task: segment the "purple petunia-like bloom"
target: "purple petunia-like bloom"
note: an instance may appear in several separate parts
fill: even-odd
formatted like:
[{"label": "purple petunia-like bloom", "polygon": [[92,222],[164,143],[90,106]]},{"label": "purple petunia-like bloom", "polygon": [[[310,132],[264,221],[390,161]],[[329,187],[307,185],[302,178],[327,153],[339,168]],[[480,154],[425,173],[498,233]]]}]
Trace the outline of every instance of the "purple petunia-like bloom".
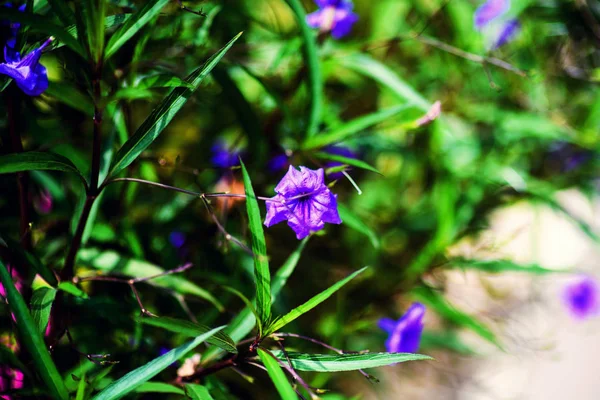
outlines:
[{"label": "purple petunia-like bloom", "polygon": [[518,20],[514,19],[510,19],[510,20],[503,22],[499,29],[496,39],[493,45],[493,49],[496,49],[511,41],[516,35],[520,29],[520,24]]},{"label": "purple petunia-like bloom", "polygon": [[242,150],[231,149],[223,140],[219,140],[214,143],[211,149],[212,155],[211,159],[211,163],[216,167],[221,168],[230,168],[239,165],[239,159],[243,154]]},{"label": "purple petunia-like bloom", "polygon": [[32,96],[37,96],[44,92],[48,87],[48,80],[46,68],[42,65],[39,62],[43,49],[52,42],[53,38],[49,38],[41,47],[32,51],[21,59],[20,53],[5,45],[4,52],[5,63],[0,63],[0,74],[5,74],[14,80],[19,88],[26,94]]},{"label": "purple petunia-like bloom", "polygon": [[337,208],[337,196],[328,189],[324,182],[324,173],[323,169],[314,170],[301,166],[299,171],[291,165],[287,173],[275,188],[277,195],[266,202],[267,212],[264,224],[268,227],[286,220],[296,234],[297,239],[302,239],[311,233],[324,228],[325,223],[342,224]]},{"label": "purple petunia-like bloom", "polygon": [[588,276],[581,276],[570,282],[564,289],[563,296],[563,300],[570,313],[574,318],[582,320],[597,315],[600,308],[600,289],[598,283],[592,278]]},{"label": "purple petunia-like bloom", "polygon": [[418,350],[424,325],[422,321],[426,310],[425,306],[421,303],[415,302],[410,307],[404,315],[399,320],[395,321],[389,318],[383,318],[379,320],[378,325],[380,328],[389,334],[388,338],[385,343],[387,352],[400,353],[414,353]]},{"label": "purple petunia-like bloom", "polygon": [[480,30],[492,21],[508,11],[510,7],[510,0],[488,0],[477,9],[474,14],[474,24],[477,29]]},{"label": "purple petunia-like bloom", "polygon": [[306,21],[309,26],[313,28],[320,28],[323,32],[331,31],[332,36],[337,40],[349,34],[354,23],[358,22],[358,16],[352,12],[353,4],[350,0],[314,0],[320,9],[306,16]]}]

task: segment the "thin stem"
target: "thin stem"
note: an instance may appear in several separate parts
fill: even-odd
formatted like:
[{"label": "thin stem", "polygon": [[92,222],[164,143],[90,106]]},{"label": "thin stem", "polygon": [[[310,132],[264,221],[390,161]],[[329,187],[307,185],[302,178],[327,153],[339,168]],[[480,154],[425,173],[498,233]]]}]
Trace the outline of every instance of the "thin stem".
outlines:
[{"label": "thin stem", "polygon": [[94,103],[94,116],[93,120],[94,124],[93,131],[93,146],[92,159],[91,176],[90,191],[92,195],[98,195],[98,183],[100,171],[101,133],[103,114],[103,110],[100,105],[101,97],[101,84],[102,65],[101,61],[95,66],[93,81]]},{"label": "thin stem", "polygon": [[251,249],[238,239],[228,233],[218,219],[212,207],[208,201],[204,196],[200,196],[206,208],[214,222],[219,230],[224,236],[226,240],[231,241],[235,243],[247,253],[251,255],[254,254]]},{"label": "thin stem", "polygon": [[159,277],[160,277],[172,274],[184,272],[186,270],[192,267],[193,265],[192,263],[188,263],[181,266],[171,270],[166,271],[162,273],[146,277],[140,278],[136,278],[132,280],[132,283],[136,283],[143,282]]}]

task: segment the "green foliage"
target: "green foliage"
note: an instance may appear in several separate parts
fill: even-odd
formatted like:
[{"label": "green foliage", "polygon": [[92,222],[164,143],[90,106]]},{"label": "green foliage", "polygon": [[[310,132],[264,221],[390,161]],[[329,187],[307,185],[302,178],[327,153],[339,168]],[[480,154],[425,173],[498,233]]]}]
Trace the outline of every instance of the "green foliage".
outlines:
[{"label": "green foliage", "polygon": [[295,392],[278,362],[275,357],[259,347],[258,354],[264,365],[282,400],[294,400],[298,398]]}]

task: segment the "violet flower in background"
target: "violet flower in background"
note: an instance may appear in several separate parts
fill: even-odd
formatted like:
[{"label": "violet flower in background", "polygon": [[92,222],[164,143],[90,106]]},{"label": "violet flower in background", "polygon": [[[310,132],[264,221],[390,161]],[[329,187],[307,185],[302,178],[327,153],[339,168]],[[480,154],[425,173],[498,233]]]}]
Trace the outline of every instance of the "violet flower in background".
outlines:
[{"label": "violet flower in background", "polygon": [[512,19],[502,23],[496,36],[496,39],[491,48],[496,49],[513,40],[515,36],[516,36],[520,29],[520,24],[518,20]]},{"label": "violet flower in background", "polygon": [[290,159],[286,153],[281,153],[276,155],[270,159],[267,165],[268,169],[272,172],[277,172],[284,169],[289,168],[290,164]]},{"label": "violet flower in background", "polygon": [[211,149],[212,156],[211,157],[211,162],[215,167],[222,168],[230,168],[239,165],[239,159],[243,154],[242,150],[231,149],[225,142],[221,140],[217,140],[213,145]]},{"label": "violet flower in background", "polygon": [[183,232],[177,231],[172,231],[169,235],[169,241],[174,248],[179,249],[184,245],[186,238],[185,234]]},{"label": "violet flower in background", "polygon": [[422,321],[426,310],[425,306],[422,303],[414,302],[402,317],[397,321],[387,318],[379,319],[378,326],[389,334],[388,338],[385,343],[387,352],[402,353],[414,353],[418,350],[424,325]]},{"label": "violet flower in background", "polygon": [[44,189],[33,199],[33,204],[35,208],[40,214],[47,215],[52,211],[53,207],[53,198],[51,194],[48,190]]},{"label": "violet flower in background", "polygon": [[299,172],[295,167],[291,166],[286,174],[275,188],[276,195],[270,201],[266,201],[267,213],[264,224],[268,227],[286,220],[296,234],[297,239],[302,239],[311,233],[324,228],[325,223],[342,224],[337,208],[337,196],[328,189],[324,182],[324,169],[312,170],[302,166]]},{"label": "violet flower in background", "polygon": [[480,30],[487,25],[492,21],[504,14],[509,10],[510,6],[510,0],[488,0],[477,9],[474,14],[474,24],[476,29]]},{"label": "violet flower in background", "polygon": [[5,45],[4,54],[5,62],[0,64],[0,74],[5,74],[12,78],[20,89],[26,94],[32,96],[37,96],[44,92],[48,87],[48,80],[46,68],[42,65],[39,62],[43,49],[49,45],[53,40],[53,38],[48,38],[41,47],[32,51],[21,59],[20,53]]},{"label": "violet flower in background", "polygon": [[571,315],[576,319],[583,320],[598,315],[600,295],[598,283],[592,278],[588,276],[582,276],[573,280],[564,288],[563,295],[563,301]]},{"label": "violet flower in background", "polygon": [[[6,21],[2,21],[2,24],[9,25],[10,29],[10,37],[6,44],[9,48],[14,49],[16,42],[16,37],[21,26],[20,22]],[[26,3],[18,7],[18,11],[24,12],[26,8]],[[3,5],[8,8],[12,8],[15,6],[11,3],[7,3]]]},{"label": "violet flower in background", "polygon": [[[23,372],[17,369],[14,369],[6,365],[2,365],[0,368],[0,393],[23,388],[23,384],[24,376]],[[1,395],[0,399],[7,400],[11,400],[15,398],[8,395]]]},{"label": "violet flower in background", "polygon": [[351,0],[314,0],[320,9],[306,16],[306,23],[313,28],[319,28],[322,32],[327,32],[331,31],[332,37],[339,39],[349,34],[354,23],[358,22],[358,15],[352,12],[353,4]]},{"label": "violet flower in background", "polygon": [[[349,148],[345,146],[339,145],[330,145],[323,148],[322,151],[329,154],[342,156],[348,158],[355,159],[359,158],[358,154]],[[332,168],[344,165],[344,163],[336,161],[327,161],[324,165],[324,169]],[[327,175],[332,179],[335,180],[342,178],[344,173],[340,172],[335,172]]]}]

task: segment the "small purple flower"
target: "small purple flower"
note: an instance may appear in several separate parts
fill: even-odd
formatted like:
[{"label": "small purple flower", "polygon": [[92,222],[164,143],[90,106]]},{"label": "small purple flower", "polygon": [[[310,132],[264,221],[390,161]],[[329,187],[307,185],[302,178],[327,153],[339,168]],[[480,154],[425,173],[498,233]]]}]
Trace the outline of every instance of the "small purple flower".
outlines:
[{"label": "small purple flower", "polygon": [[[10,34],[11,38],[8,43],[10,47],[14,47],[14,42],[19,30],[21,25],[20,22],[5,21],[1,21],[3,25],[9,25],[10,29]],[[18,7],[18,11],[23,12],[24,12],[26,8],[26,4],[24,4]],[[11,8],[15,7],[14,6],[13,4],[9,2],[4,4],[4,7]]]},{"label": "small purple flower", "polygon": [[5,45],[4,52],[5,62],[0,64],[0,74],[5,74],[12,78],[20,89],[26,94],[30,96],[37,96],[44,92],[48,87],[48,80],[46,68],[42,65],[39,62],[43,49],[51,43],[54,38],[49,38],[41,47],[32,51],[21,59],[20,53]]},{"label": "small purple flower", "polygon": [[313,28],[319,28],[325,32],[331,31],[332,36],[337,40],[349,34],[354,23],[358,22],[358,15],[352,12],[353,4],[350,0],[314,0],[320,9],[306,16],[306,23]]},{"label": "small purple flower", "polygon": [[[330,145],[323,148],[323,152],[348,158],[355,159],[359,158],[358,154],[349,148],[341,145]],[[336,161],[329,161],[324,164],[325,169],[332,168],[344,165],[344,163]],[[328,175],[331,179],[335,180],[339,179],[343,176],[343,172],[335,172]]]},{"label": "small purple flower", "polygon": [[291,165],[287,173],[275,188],[277,195],[266,202],[267,212],[264,224],[268,227],[286,220],[295,233],[298,239],[302,239],[312,232],[323,229],[326,223],[338,224],[342,223],[337,208],[337,196],[328,189],[324,182],[324,169],[312,170],[302,166],[299,171]]},{"label": "small purple flower", "polygon": [[503,22],[501,26],[497,35],[497,38],[492,48],[496,49],[509,42],[514,39],[514,38],[520,29],[520,24],[518,20],[514,19],[510,19],[509,21]]},{"label": "small purple flower", "polygon": [[217,140],[214,144],[211,149],[212,154],[211,161],[214,166],[220,168],[230,168],[239,165],[239,159],[242,155],[242,151],[229,148],[225,142],[221,140]]},{"label": "small purple flower", "polygon": [[404,315],[397,321],[387,318],[379,319],[378,326],[390,335],[385,343],[386,348],[388,352],[399,353],[413,353],[417,351],[419,347],[421,336],[424,326],[422,321],[426,310],[425,306],[421,303],[415,302],[410,307]]},{"label": "small purple flower", "polygon": [[45,215],[50,213],[53,208],[53,198],[51,194],[48,190],[44,189],[34,198],[33,203],[38,212]]},{"label": "small purple flower", "polygon": [[286,153],[281,153],[276,155],[270,159],[267,166],[270,171],[273,172],[277,172],[290,166],[290,159]]},{"label": "small purple flower", "polygon": [[510,0],[488,0],[476,10],[474,14],[474,24],[477,29],[480,30],[486,25],[495,19],[508,11],[510,7]]},{"label": "small purple flower", "polygon": [[574,318],[582,320],[597,315],[599,310],[599,287],[597,282],[592,278],[588,276],[581,276],[570,282],[564,289],[563,296],[563,300],[570,313]]},{"label": "small purple flower", "polygon": [[169,235],[169,241],[174,248],[178,249],[178,250],[182,248],[185,243],[186,239],[186,235],[182,232],[178,231],[172,231]]}]

